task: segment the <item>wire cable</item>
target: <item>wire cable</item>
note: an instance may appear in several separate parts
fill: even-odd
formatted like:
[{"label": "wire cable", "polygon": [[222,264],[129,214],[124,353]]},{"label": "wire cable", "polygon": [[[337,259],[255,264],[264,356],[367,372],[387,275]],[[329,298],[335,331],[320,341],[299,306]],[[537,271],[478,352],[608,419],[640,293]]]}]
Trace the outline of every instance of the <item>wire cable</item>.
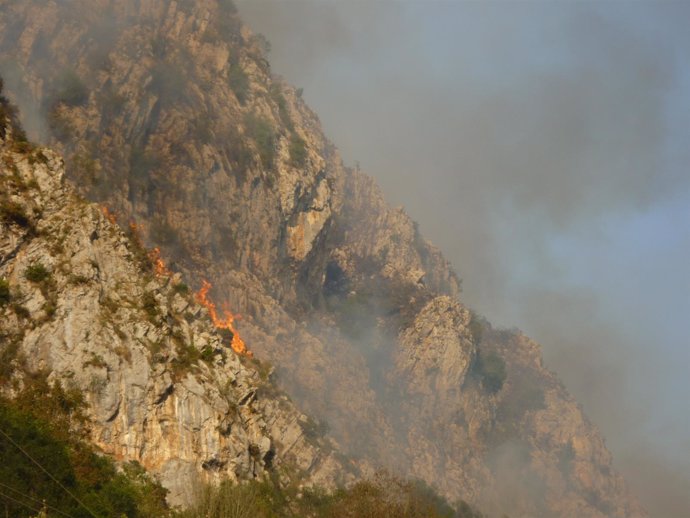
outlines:
[{"label": "wire cable", "polygon": [[0,486],[19,495],[43,506],[47,509],[51,510],[68,518],[75,518],[71,515],[57,508],[47,504],[43,501],[39,499],[26,494],[12,487],[0,482]]},{"label": "wire cable", "polygon": [[37,466],[57,484],[69,495],[78,503],[94,518],[98,518],[98,516],[70,491],[56,478],[49,472],[36,460],[28,453],[7,434],[0,428],[0,434],[4,437],[28,458]]},{"label": "wire cable", "polygon": [[1,492],[0,493],[0,497],[6,498],[7,499],[15,503],[32,511],[40,514],[41,513],[43,509],[38,509],[31,506],[12,497]]}]

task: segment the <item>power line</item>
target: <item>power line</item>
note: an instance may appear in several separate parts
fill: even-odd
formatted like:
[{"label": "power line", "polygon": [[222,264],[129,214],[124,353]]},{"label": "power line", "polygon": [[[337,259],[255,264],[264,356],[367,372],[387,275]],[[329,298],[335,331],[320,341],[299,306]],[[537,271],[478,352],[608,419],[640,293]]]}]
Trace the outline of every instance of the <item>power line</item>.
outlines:
[{"label": "power line", "polygon": [[0,496],[5,498],[13,502],[34,512],[41,513],[43,509],[38,509],[31,506],[12,497],[1,492],[0,491]]},{"label": "power line", "polygon": [[0,434],[3,436],[12,444],[18,449],[37,466],[57,484],[69,495],[78,503],[94,518],[99,518],[88,507],[71,492],[56,478],[49,472],[36,460],[28,453],[7,434],[0,428]]},{"label": "power line", "polygon": [[66,513],[55,507],[45,504],[45,502],[37,498],[33,497],[18,490],[1,482],[0,481],[0,486],[1,486],[17,494],[34,502],[38,503],[47,508],[69,518],[74,518],[71,514]]}]

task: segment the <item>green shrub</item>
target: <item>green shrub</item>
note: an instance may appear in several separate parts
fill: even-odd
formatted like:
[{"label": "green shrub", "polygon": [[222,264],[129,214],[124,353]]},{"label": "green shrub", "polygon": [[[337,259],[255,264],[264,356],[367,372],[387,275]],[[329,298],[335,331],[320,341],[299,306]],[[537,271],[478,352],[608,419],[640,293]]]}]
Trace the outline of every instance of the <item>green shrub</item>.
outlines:
[{"label": "green shrub", "polygon": [[[188,72],[181,63],[169,61],[158,61],[151,70],[152,78],[150,85],[151,89],[165,102],[178,102],[185,98],[187,82]],[[154,48],[154,54],[165,55],[165,49],[160,49]]]},{"label": "green shrub", "polygon": [[476,313],[474,311],[470,311],[470,319],[468,327],[473,341],[476,345],[480,344],[482,340],[484,328],[484,322],[482,318]]},{"label": "green shrub", "polygon": [[97,173],[97,162],[88,151],[80,151],[72,155],[70,163],[73,178],[77,179],[78,183],[85,185],[92,185],[96,183]]},{"label": "green shrub", "polygon": [[89,92],[86,86],[76,73],[70,70],[63,73],[58,80],[58,90],[54,100],[56,104],[65,104],[69,106],[80,106],[85,104],[88,100]]},{"label": "green shrub", "polygon": [[406,481],[380,472],[374,478],[358,482],[351,487],[330,492],[318,487],[298,488],[294,485],[281,486],[271,481],[254,481],[238,484],[226,481],[217,486],[205,486],[200,489],[196,503],[188,510],[179,514],[178,518],[294,518],[300,517],[325,518],[483,518],[483,515],[464,502],[460,502],[455,508],[435,493],[433,489],[419,481]]},{"label": "green shrub", "polygon": [[179,246],[179,237],[176,229],[166,222],[160,221],[153,221],[150,226],[150,239],[158,245],[170,247],[175,247]]},{"label": "green shrub", "polygon": [[7,336],[0,334],[0,344],[3,344],[0,348],[0,384],[5,384],[11,379],[15,371],[15,360],[20,357],[20,340],[16,338],[12,340]]},{"label": "green shrub", "polygon": [[293,135],[290,140],[289,148],[290,160],[291,165],[297,168],[304,167],[308,156],[305,141],[300,137],[296,135]]},{"label": "green shrub", "polygon": [[101,94],[100,99],[103,112],[106,116],[112,117],[119,116],[126,103],[126,97],[120,94],[111,86]]},{"label": "green shrub", "polygon": [[24,306],[20,304],[16,303],[12,303],[11,307],[13,311],[17,316],[18,318],[23,319],[30,319],[31,315],[30,311]]},{"label": "green shrub", "polygon": [[0,307],[5,305],[9,303],[11,299],[10,287],[8,281],[4,279],[0,279]]},{"label": "green shrub", "polygon": [[78,275],[70,274],[68,278],[68,280],[71,284],[78,285],[84,285],[88,284],[92,280],[88,277],[83,275]]},{"label": "green shrub", "polygon": [[154,294],[150,292],[145,292],[142,298],[142,308],[150,319],[154,319],[159,313],[159,308],[158,303]]},{"label": "green shrub", "polygon": [[255,142],[259,153],[263,168],[268,169],[272,168],[275,156],[275,132],[269,121],[253,114],[248,114],[245,118],[245,124],[248,134]]},{"label": "green shrub", "polygon": [[501,390],[507,376],[506,367],[504,360],[499,355],[494,352],[485,353],[480,351],[475,362],[475,371],[479,378],[484,389],[493,394]]},{"label": "green shrub", "polygon": [[156,169],[161,166],[162,161],[156,153],[145,150],[143,146],[134,146],[131,151],[129,156],[130,174],[131,177],[140,182],[145,183],[150,175],[151,171]]},{"label": "green shrub", "polygon": [[4,199],[0,203],[0,215],[6,223],[14,223],[22,227],[31,227],[31,222],[23,207],[19,204],[10,200]]},{"label": "green shrub", "polygon": [[286,99],[283,94],[279,83],[273,83],[270,88],[271,97],[278,107],[281,123],[290,131],[294,131],[294,125],[290,116]]},{"label": "green shrub", "polygon": [[47,116],[49,129],[54,137],[61,141],[68,141],[73,135],[75,130],[71,121],[64,115],[61,112],[56,106],[48,112]]},{"label": "green shrub", "polygon": [[200,355],[200,359],[208,363],[212,362],[214,358],[215,354],[215,350],[211,347],[210,346],[206,346],[201,350]]},{"label": "green shrub", "polygon": [[210,518],[270,518],[280,516],[269,497],[269,491],[262,486],[268,483],[253,482],[242,484],[235,484],[225,480],[218,486],[206,486],[201,489],[197,499],[197,503],[185,512],[181,513],[178,518],[195,518],[199,517]]},{"label": "green shrub", "polygon": [[[0,428],[9,438],[0,439],[0,482],[6,489],[10,488],[24,495],[39,503],[35,508],[40,508],[42,501],[48,509],[48,516],[64,515],[77,517],[90,516],[92,512],[97,516],[127,516],[131,518],[166,516],[168,511],[164,498],[165,490],[147,476],[141,467],[134,463],[126,464],[120,472],[109,458],[99,454],[77,434],[72,431],[75,423],[85,423],[83,397],[78,392],[66,390],[59,384],[50,385],[43,374],[27,378],[25,388],[12,400],[0,399]],[[30,518],[38,513],[8,499],[3,499],[3,509],[7,517]],[[50,476],[40,469],[18,448],[20,447],[46,469]],[[69,493],[54,482],[53,477],[70,492]]]},{"label": "green shrub", "polygon": [[371,479],[360,481],[348,489],[329,494],[309,492],[306,501],[310,502],[310,506],[319,509],[313,516],[335,518],[367,517],[376,518],[483,518],[481,514],[462,501],[456,510],[430,487],[421,481],[406,481],[385,473],[380,473]]},{"label": "green shrub", "polygon": [[31,282],[38,283],[45,281],[50,278],[50,272],[41,262],[33,263],[26,269],[24,274],[25,278]]},{"label": "green shrub", "polygon": [[179,283],[174,285],[173,288],[173,292],[177,294],[184,295],[188,294],[189,293],[189,289],[188,285],[182,282]]},{"label": "green shrub", "polygon": [[242,68],[237,62],[230,65],[228,76],[228,84],[241,104],[245,104],[248,99],[250,92],[250,82],[248,77]]},{"label": "green shrub", "polygon": [[315,440],[319,438],[323,437],[327,434],[329,430],[329,426],[326,421],[313,419],[312,417],[307,417],[307,419],[305,422],[301,422],[300,425],[306,438],[311,440]]},{"label": "green shrub", "polygon": [[[4,81],[0,77],[0,137],[5,138],[7,127],[7,123],[9,123],[10,127],[18,127],[18,111],[16,107],[10,103],[8,99],[3,95],[4,87]],[[22,130],[21,134],[26,141],[26,136]]]},{"label": "green shrub", "polygon": [[192,345],[182,343],[178,343],[176,349],[177,357],[172,361],[173,377],[176,379],[181,379],[186,373],[190,371],[193,366],[197,364],[200,359],[202,359],[202,352]]}]

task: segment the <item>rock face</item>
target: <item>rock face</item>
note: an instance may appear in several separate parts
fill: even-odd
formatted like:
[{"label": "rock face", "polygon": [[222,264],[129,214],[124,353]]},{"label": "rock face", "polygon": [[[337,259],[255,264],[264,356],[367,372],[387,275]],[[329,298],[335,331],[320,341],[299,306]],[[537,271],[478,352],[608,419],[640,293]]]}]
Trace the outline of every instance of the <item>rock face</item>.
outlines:
[{"label": "rock face", "polygon": [[210,480],[226,477],[244,479],[262,476],[268,468],[292,467],[305,471],[313,481],[333,485],[345,471],[327,452],[326,443],[304,433],[308,418],[296,410],[292,404],[255,365],[232,352],[213,329],[205,310],[192,301],[179,275],[156,275],[141,262],[142,249],[105,216],[98,206],[84,202],[63,183],[63,159],[48,149],[25,150],[13,140],[11,130],[0,143],[0,204],[0,276],[6,289],[0,308],[0,336],[4,360],[17,367],[16,382],[27,373],[47,371],[51,379],[80,389],[87,396],[92,441],[119,460],[136,460],[159,477],[170,492],[171,503],[184,503],[191,498],[199,478]]},{"label": "rock face", "polygon": [[[511,516],[646,516],[613,468],[602,438],[555,377],[541,366],[539,347],[520,333],[496,330],[461,305],[459,280],[439,251],[424,240],[404,210],[389,207],[371,178],[345,167],[297,91],[272,74],[263,53],[264,41],[242,25],[230,1],[112,0],[6,0],[0,8],[0,67],[34,131],[65,154],[68,177],[85,197],[107,205],[124,222],[135,219],[146,242],[160,246],[164,257],[197,287],[207,278],[214,286],[211,296],[245,316],[237,327],[258,357],[272,361],[284,389],[318,420],[308,427],[318,433],[329,431],[363,470],[382,465],[435,485],[450,499],[460,498]],[[109,408],[120,408],[100,443],[150,456],[150,466],[169,462],[166,456],[154,454],[147,437],[133,431],[129,419],[151,422],[154,404],[169,385],[154,369],[143,372],[134,393],[149,394],[147,403],[127,404],[127,397],[107,394]],[[191,378],[161,401],[170,435],[187,441],[183,423],[206,418],[204,413],[171,414],[198,398]],[[209,452],[194,445],[185,450],[218,465]],[[175,309],[169,299],[162,287],[158,303]],[[132,335],[145,338],[148,331],[142,329]]]}]

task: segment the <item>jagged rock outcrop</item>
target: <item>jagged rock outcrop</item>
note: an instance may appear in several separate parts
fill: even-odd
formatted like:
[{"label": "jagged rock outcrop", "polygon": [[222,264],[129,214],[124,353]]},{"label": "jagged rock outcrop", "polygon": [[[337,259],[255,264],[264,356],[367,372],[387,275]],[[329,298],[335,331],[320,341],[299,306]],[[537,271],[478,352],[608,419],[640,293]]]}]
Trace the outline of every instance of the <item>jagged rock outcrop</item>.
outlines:
[{"label": "jagged rock outcrop", "polygon": [[92,441],[119,460],[137,460],[160,479],[169,490],[171,503],[189,502],[198,481],[227,477],[241,479],[258,477],[282,466],[303,470],[312,481],[332,485],[344,475],[343,467],[328,451],[332,446],[304,432],[308,421],[254,364],[233,353],[214,329],[204,309],[193,301],[179,274],[156,275],[140,263],[147,260],[134,237],[128,238],[97,206],[81,200],[63,181],[63,160],[52,151],[16,143],[10,130],[0,142],[0,274],[5,289],[0,308],[0,341],[4,359],[16,367],[15,383],[31,372],[46,371],[50,379],[81,390],[87,399]]},{"label": "jagged rock outcrop", "polygon": [[555,377],[542,366],[538,346],[519,333],[497,330],[468,311],[459,300],[460,282],[440,252],[421,237],[415,225],[402,210],[389,207],[371,178],[345,167],[297,90],[272,75],[262,49],[262,39],[243,26],[230,1],[78,0],[67,1],[7,0],[0,7],[0,67],[13,78],[14,94],[26,113],[44,116],[43,138],[65,153],[68,176],[85,196],[108,205],[122,221],[137,220],[146,242],[160,246],[164,255],[197,287],[204,278],[213,282],[213,297],[245,315],[238,327],[257,355],[274,363],[282,386],[311,413],[318,415],[317,432],[327,429],[364,470],[381,464],[435,485],[449,498],[461,498],[513,516],[646,516],[613,468],[602,439]]}]

